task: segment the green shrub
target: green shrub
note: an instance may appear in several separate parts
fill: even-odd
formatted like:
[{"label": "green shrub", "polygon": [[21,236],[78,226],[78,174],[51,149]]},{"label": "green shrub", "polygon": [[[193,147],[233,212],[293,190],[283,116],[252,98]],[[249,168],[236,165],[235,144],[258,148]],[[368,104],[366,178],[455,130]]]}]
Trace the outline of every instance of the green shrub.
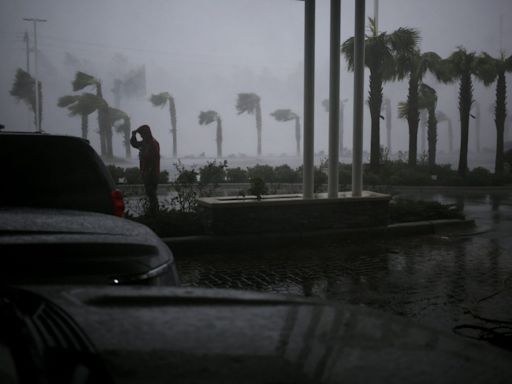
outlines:
[{"label": "green shrub", "polygon": [[248,173],[247,171],[242,169],[239,167],[235,168],[230,168],[226,169],[226,180],[230,183],[245,183],[249,181]]},{"label": "green shrub", "polygon": [[123,168],[115,166],[116,165],[107,165],[107,168],[112,178],[116,184],[121,183],[121,182],[125,177],[125,171]]},{"label": "green shrub", "polygon": [[442,203],[431,201],[420,201],[405,199],[394,199],[390,201],[389,210],[389,218],[391,223],[422,221],[445,219],[464,219],[465,217],[462,211],[454,205],[440,204]]},{"label": "green shrub", "polygon": [[464,181],[466,185],[473,186],[488,186],[494,184],[494,177],[492,173],[488,169],[481,167],[477,167],[467,173]]},{"label": "green shrub", "polygon": [[258,177],[254,177],[250,179],[250,188],[248,189],[248,193],[252,195],[255,195],[258,200],[260,200],[262,196],[268,193],[268,189],[265,182],[262,178]]},{"label": "green shrub", "polygon": [[140,173],[140,171],[138,167],[133,167],[129,168],[125,168],[125,176],[127,184],[142,184],[142,179]]},{"label": "green shrub", "polygon": [[299,175],[298,175],[296,170],[294,170],[289,166],[285,164],[283,165],[277,166],[275,167],[273,172],[274,174],[273,178],[275,182],[288,183],[294,183],[299,182]]},{"label": "green shrub", "polygon": [[247,171],[249,178],[249,180],[255,178],[260,178],[266,182],[268,183],[276,181],[274,179],[274,170],[272,166],[266,165],[260,165],[258,164],[253,167],[249,167],[248,166]]}]

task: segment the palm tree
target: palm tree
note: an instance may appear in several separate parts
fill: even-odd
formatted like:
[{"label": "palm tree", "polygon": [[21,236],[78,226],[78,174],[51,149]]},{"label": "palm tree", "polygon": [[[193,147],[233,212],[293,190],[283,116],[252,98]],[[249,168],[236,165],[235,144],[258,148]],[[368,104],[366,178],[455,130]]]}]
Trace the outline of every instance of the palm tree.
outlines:
[{"label": "palm tree", "polygon": [[[389,34],[385,32],[378,33],[374,20],[370,18],[370,26],[371,36],[367,36],[365,40],[365,64],[369,69],[370,73],[369,98],[369,103],[371,118],[371,134],[370,167],[375,170],[379,166],[380,160],[380,114],[383,97],[383,82],[404,78],[405,72],[400,64],[404,62],[404,57],[410,56],[415,49],[419,38],[419,34],[416,30],[408,28],[400,28]],[[341,50],[348,63],[348,69],[354,70],[354,36],[343,42]]]},{"label": "palm tree", "polygon": [[236,105],[236,108],[239,115],[243,113],[254,114],[256,119],[257,137],[257,155],[260,156],[262,152],[261,140],[262,126],[262,120],[261,111],[260,98],[257,94],[253,93],[239,93]]},{"label": "palm tree", "polygon": [[172,133],[173,143],[173,158],[177,158],[177,118],[176,113],[175,100],[173,96],[167,92],[162,92],[158,94],[151,94],[150,101],[155,107],[159,107],[163,108],[168,102],[169,108],[171,124],[171,128],[170,132]]},{"label": "palm tree", "polygon": [[277,121],[284,122],[292,120],[295,120],[295,130],[296,146],[296,150],[297,156],[300,156],[300,148],[301,134],[300,117],[289,109],[278,109],[273,112],[270,115],[274,117]]},{"label": "palm tree", "polygon": [[437,131],[437,120],[436,116],[437,98],[437,94],[435,90],[426,84],[422,83],[420,87],[420,105],[426,109],[428,114],[427,123],[428,157],[429,168],[433,169],[436,163]]},{"label": "palm tree", "polygon": [[477,66],[478,76],[487,87],[496,80],[496,99],[494,111],[495,115],[495,123],[497,134],[496,154],[495,165],[495,175],[502,175],[504,170],[504,140],[505,124],[507,116],[506,99],[507,95],[506,88],[506,72],[512,72],[512,56],[507,57],[502,53],[498,59],[492,57],[485,52],[477,58]]},{"label": "palm tree", "polygon": [[471,106],[473,102],[473,91],[472,76],[478,74],[476,56],[474,52],[467,52],[463,47],[459,47],[456,51],[451,54],[448,58],[442,61],[443,69],[440,80],[446,83],[451,83],[459,80],[459,109],[461,137],[459,159],[458,172],[461,176],[465,176],[468,169],[468,150],[469,122]]},{"label": "palm tree", "polygon": [[[344,104],[349,99],[345,99],[340,102],[339,119],[339,151],[340,157],[343,153],[344,147]],[[328,113],[330,109],[329,110],[330,103],[329,99],[325,99],[322,101],[322,105],[327,113]]]},{"label": "palm tree", "polygon": [[[429,145],[428,152],[429,165],[433,167],[435,164],[435,160],[437,137],[437,124],[436,111],[435,111],[437,104],[437,95],[435,90],[426,84],[421,84],[415,108],[418,108],[418,112],[425,115],[421,120],[425,120],[425,125],[428,131],[428,141]],[[398,112],[399,118],[407,119],[411,115],[409,111],[410,106],[408,102],[400,102],[398,106]]]},{"label": "palm tree", "polygon": [[408,165],[415,166],[417,161],[417,153],[418,131],[420,117],[418,101],[421,83],[423,78],[427,71],[429,71],[437,76],[439,75],[441,59],[440,56],[433,52],[428,52],[422,53],[418,50],[414,50],[410,55],[402,57],[404,70],[409,74],[407,102],[408,106],[406,119],[408,123],[409,131]]},{"label": "palm tree", "polygon": [[385,116],[380,117],[385,119],[386,125],[386,131],[387,145],[386,145],[389,152],[390,154],[391,152],[391,133],[392,127],[391,118],[392,112],[391,101],[388,97],[384,97],[382,107],[383,108],[385,112]]},{"label": "palm tree", "polygon": [[125,156],[127,159],[131,157],[131,147],[130,143],[131,133],[131,120],[129,116],[123,111],[119,109],[115,108],[109,108],[111,119],[112,126],[116,129],[117,132],[123,134],[123,144],[125,148]]},{"label": "palm tree", "polygon": [[88,139],[88,116],[94,112],[99,110],[101,106],[106,102],[103,99],[91,93],[84,93],[80,95],[71,95],[63,96],[58,99],[58,106],[64,108],[68,108],[70,116],[80,116],[81,122],[82,138]]},{"label": "palm tree", "polygon": [[[35,108],[36,103],[35,100],[35,81],[33,77],[27,72],[20,68],[18,68],[13,85],[9,93],[18,100],[16,101],[23,101],[34,113],[34,123],[36,126],[37,122]],[[37,130],[41,131],[42,111],[42,85],[40,81],[38,81],[38,85],[39,123],[39,127],[36,127]]]},{"label": "palm tree", "polygon": [[108,103],[103,98],[101,81],[86,73],[79,71],[75,74],[75,78],[72,83],[73,91],[77,91],[89,86],[95,87],[96,91],[96,96],[104,101],[98,109],[98,123],[100,134],[100,139],[101,155],[110,159],[113,158],[112,133],[112,126],[110,120]]},{"label": "palm tree", "polygon": [[222,157],[222,123],[220,115],[215,111],[209,110],[205,112],[201,111],[199,115],[199,125],[207,125],[215,121],[217,122],[216,134],[217,152],[217,157],[220,158]]},{"label": "palm tree", "polygon": [[453,133],[452,122],[450,118],[442,111],[437,111],[436,114],[436,118],[439,123],[442,122],[446,122],[448,126],[448,145],[449,153],[453,153]]}]

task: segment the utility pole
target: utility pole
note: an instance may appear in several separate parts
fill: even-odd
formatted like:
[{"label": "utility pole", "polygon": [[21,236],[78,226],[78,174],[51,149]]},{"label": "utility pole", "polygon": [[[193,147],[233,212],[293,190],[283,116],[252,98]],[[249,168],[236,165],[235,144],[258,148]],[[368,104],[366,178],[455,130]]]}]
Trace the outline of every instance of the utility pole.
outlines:
[{"label": "utility pole", "polygon": [[378,35],[378,31],[379,13],[379,0],[374,0],[374,16],[375,28]]},{"label": "utility pole", "polygon": [[37,61],[38,56],[37,35],[37,22],[44,22],[48,21],[44,19],[30,18],[23,18],[24,21],[30,21],[33,23],[34,39],[34,70],[35,92],[35,103],[36,129],[41,133],[41,127],[39,105],[39,90],[38,75],[37,71],[38,67],[38,59]]},{"label": "utility pole", "polygon": [[30,66],[29,51],[30,53],[29,46],[29,38],[28,33],[29,32],[25,31],[23,39],[25,43],[26,47],[26,69],[27,73],[30,73]]}]

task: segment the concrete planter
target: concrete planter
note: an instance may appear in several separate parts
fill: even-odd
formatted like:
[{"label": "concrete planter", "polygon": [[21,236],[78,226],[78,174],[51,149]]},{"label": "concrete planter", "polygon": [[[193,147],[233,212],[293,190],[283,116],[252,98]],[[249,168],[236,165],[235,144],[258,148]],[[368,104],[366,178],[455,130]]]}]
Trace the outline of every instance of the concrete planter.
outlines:
[{"label": "concrete planter", "polygon": [[237,197],[219,197],[199,198],[198,207],[207,234],[229,235],[234,234],[284,233],[331,229],[348,229],[385,226],[388,224],[388,204],[391,197],[388,195],[364,191],[361,197],[353,197],[351,192],[340,192],[337,198],[328,198],[326,194],[319,194],[313,199],[303,199],[301,194],[279,195],[268,195],[259,200],[255,196]]}]

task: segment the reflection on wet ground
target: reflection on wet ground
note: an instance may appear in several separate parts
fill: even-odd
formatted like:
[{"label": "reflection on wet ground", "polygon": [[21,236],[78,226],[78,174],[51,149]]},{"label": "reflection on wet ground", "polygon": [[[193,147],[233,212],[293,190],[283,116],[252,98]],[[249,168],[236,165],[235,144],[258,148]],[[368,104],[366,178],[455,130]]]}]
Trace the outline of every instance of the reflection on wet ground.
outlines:
[{"label": "reflection on wet ground", "polygon": [[481,334],[480,327],[487,329],[497,327],[496,332],[509,332],[512,323],[512,193],[424,193],[404,194],[403,197],[438,201],[463,206],[466,216],[475,220],[481,232],[470,234],[437,235],[391,239],[373,239],[363,242],[348,242],[311,247],[294,247],[283,249],[260,249],[248,243],[246,251],[241,253],[178,257],[177,264],[184,285],[258,290],[320,297],[339,302],[367,306],[410,318],[421,323],[448,331],[454,330],[467,335]]}]

